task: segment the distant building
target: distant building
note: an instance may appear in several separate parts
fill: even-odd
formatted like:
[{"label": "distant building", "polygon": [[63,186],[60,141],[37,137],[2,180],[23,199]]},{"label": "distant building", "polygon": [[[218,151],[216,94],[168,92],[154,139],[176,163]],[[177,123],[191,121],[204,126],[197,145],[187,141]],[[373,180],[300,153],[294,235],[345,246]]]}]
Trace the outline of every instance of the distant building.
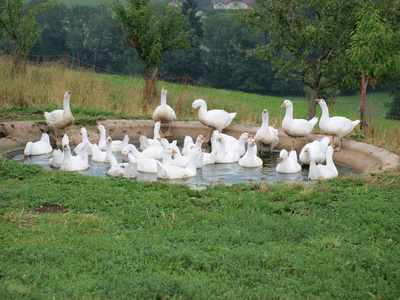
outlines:
[{"label": "distant building", "polygon": [[212,0],[213,9],[247,9],[252,2],[251,0]]},{"label": "distant building", "polygon": [[170,0],[168,3],[168,5],[175,6],[175,7],[184,5],[181,3],[183,2],[187,2],[184,0]]}]

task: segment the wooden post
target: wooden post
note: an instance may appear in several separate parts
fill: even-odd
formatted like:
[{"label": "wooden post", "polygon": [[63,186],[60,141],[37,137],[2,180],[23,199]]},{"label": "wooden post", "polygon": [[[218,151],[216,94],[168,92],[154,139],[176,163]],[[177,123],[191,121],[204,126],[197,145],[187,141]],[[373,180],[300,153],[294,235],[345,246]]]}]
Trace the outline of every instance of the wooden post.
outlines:
[{"label": "wooden post", "polygon": [[360,130],[363,130],[364,132],[366,125],[367,127],[366,116],[365,106],[366,90],[367,86],[366,82],[366,78],[365,73],[362,73],[362,82],[361,93],[360,112]]},{"label": "wooden post", "polygon": [[177,106],[175,110],[175,113],[177,113],[180,103],[183,93],[184,90],[187,82],[188,76],[186,76],[184,84],[179,98]]},{"label": "wooden post", "polygon": [[64,70],[65,70],[67,64],[68,58],[68,52],[65,57],[65,58],[62,74],[61,79],[63,79]]}]

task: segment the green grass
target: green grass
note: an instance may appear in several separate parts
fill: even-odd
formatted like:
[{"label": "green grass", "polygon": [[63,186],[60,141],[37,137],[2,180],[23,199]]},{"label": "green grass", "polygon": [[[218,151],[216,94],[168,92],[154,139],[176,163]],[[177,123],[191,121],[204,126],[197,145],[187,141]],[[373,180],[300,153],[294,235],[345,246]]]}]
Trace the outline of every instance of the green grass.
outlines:
[{"label": "green grass", "polygon": [[[190,190],[187,186],[93,177],[70,173],[46,171],[41,167],[0,160],[0,298],[5,299],[73,299],[167,299],[252,299],[256,298],[323,299],[397,299],[400,288],[400,225],[398,196],[400,192],[399,173],[383,173],[352,177],[344,177],[311,185],[288,184],[282,185],[264,184],[221,186],[200,191]],[[68,209],[68,213],[38,214],[33,211],[47,205],[57,205]]]}]

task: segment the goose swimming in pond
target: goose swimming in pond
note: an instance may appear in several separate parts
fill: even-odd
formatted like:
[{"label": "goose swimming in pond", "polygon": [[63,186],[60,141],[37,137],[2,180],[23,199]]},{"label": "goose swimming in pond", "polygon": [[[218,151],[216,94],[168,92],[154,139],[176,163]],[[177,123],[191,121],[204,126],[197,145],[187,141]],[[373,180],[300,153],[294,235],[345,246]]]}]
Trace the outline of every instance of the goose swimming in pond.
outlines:
[{"label": "goose swimming in pond", "polygon": [[[127,135],[125,135],[123,140],[112,140],[111,146],[111,150],[114,152],[121,152],[124,147],[129,144],[129,136]],[[99,124],[98,127],[100,133],[100,137],[98,145],[99,145],[100,150],[105,150],[107,149],[106,142],[106,130],[104,126],[105,125]]]},{"label": "goose swimming in pond", "polygon": [[111,177],[128,178],[136,178],[138,174],[137,169],[137,163],[133,161],[129,160],[129,163],[118,163],[115,157],[116,156],[108,156],[108,163],[110,164],[110,168],[107,172],[107,175]]},{"label": "goose swimming in pond", "polygon": [[324,163],[325,161],[327,147],[329,146],[330,138],[328,137],[324,137],[320,141],[316,140],[312,142],[305,145],[302,149],[299,155],[299,161],[303,164],[308,165],[312,162],[310,161],[314,161],[318,164],[319,163]]},{"label": "goose swimming in pond", "polygon": [[315,125],[318,121],[317,117],[312,118],[311,120],[301,119],[293,119],[293,103],[289,100],[285,100],[281,106],[286,108],[285,116],[282,122],[282,129],[286,134],[292,138],[292,143],[291,150],[295,150],[294,143],[295,138],[302,137],[306,137],[306,143],[308,143],[308,134],[311,133]]},{"label": "goose swimming in pond", "polygon": [[44,117],[45,115],[47,125],[52,129],[53,129],[55,133],[56,145],[57,143],[57,130],[64,130],[64,134],[67,127],[72,125],[74,121],[74,118],[70,109],[70,101],[71,91],[67,91],[64,95],[63,105],[63,109],[55,110],[51,112],[44,112]]},{"label": "goose swimming in pond", "polygon": [[321,108],[322,112],[321,118],[319,124],[320,129],[326,133],[332,136],[332,144],[334,144],[334,136],[339,137],[339,145],[336,151],[340,151],[342,144],[342,138],[352,131],[360,122],[360,120],[351,121],[351,120],[345,117],[339,116],[329,117],[329,111],[326,102],[322,99],[316,99]]},{"label": "goose swimming in pond", "polygon": [[278,130],[273,127],[268,125],[269,123],[269,114],[267,109],[264,109],[262,113],[262,123],[260,128],[258,129],[254,138],[257,144],[257,148],[260,153],[261,147],[262,145],[269,146],[270,148],[271,154],[273,153],[273,149],[279,144]]},{"label": "goose swimming in pond", "polygon": [[[56,168],[60,168],[60,167],[63,162],[64,158],[64,153],[63,151],[59,149],[55,149],[52,153],[52,157],[49,160],[49,165]],[[64,149],[64,145],[69,145],[69,139],[68,135],[64,135],[62,139],[62,149]]]},{"label": "goose swimming in pond", "polygon": [[79,154],[83,149],[86,149],[91,156],[92,152],[92,143],[90,143],[89,138],[88,140],[87,129],[83,127],[82,126],[81,131],[82,140],[73,150],[75,154]]},{"label": "goose swimming in pond", "polygon": [[168,130],[163,134],[162,132],[161,135],[162,137],[166,136],[170,136],[172,135],[170,130],[171,126],[171,122],[175,120],[176,119],[176,115],[173,109],[167,103],[166,97],[167,95],[167,89],[165,85],[162,89],[161,94],[161,105],[158,106],[153,113],[153,120],[156,122],[160,121],[162,123],[167,123],[168,125]]},{"label": "goose swimming in pond", "polygon": [[80,171],[85,170],[89,168],[88,153],[86,149],[85,149],[75,156],[72,155],[69,145],[65,144],[64,147],[64,157],[63,162],[60,167],[60,170],[69,171]]},{"label": "goose swimming in pond", "polygon": [[142,151],[151,146],[159,146],[160,144],[160,137],[161,139],[160,131],[161,121],[159,121],[154,124],[153,133],[153,138],[149,138],[144,135],[141,135],[139,138],[139,143],[140,143],[139,147]]},{"label": "goose swimming in pond", "polygon": [[219,143],[218,149],[216,155],[215,163],[232,163],[237,162],[240,158],[240,156],[237,149],[233,148],[230,148],[226,147],[226,144],[224,139],[221,135],[217,140]]},{"label": "goose swimming in pond", "polygon": [[220,109],[207,110],[207,104],[205,100],[201,99],[196,99],[192,104],[192,112],[199,108],[198,114],[198,118],[201,123],[209,127],[210,127],[210,131],[204,142],[208,142],[211,136],[213,129],[222,132],[223,129],[229,126],[232,121],[236,116],[237,112],[229,113],[224,110]]},{"label": "goose swimming in pond", "polygon": [[262,159],[255,154],[254,151],[255,146],[256,148],[256,143],[254,139],[250,138],[248,142],[248,146],[245,155],[239,159],[238,164],[243,167],[259,167],[263,165]]},{"label": "goose swimming in pond", "polygon": [[280,173],[296,173],[301,171],[301,166],[297,161],[297,154],[295,150],[290,151],[290,153],[287,152],[287,150],[283,149],[280,152],[280,161],[276,168],[276,171]]},{"label": "goose swimming in pond", "polygon": [[[192,177],[196,176],[197,172],[196,164],[198,157],[202,151],[201,149],[197,149],[190,154],[190,160],[188,164],[185,168],[169,165],[169,166],[165,164],[164,159],[162,163],[157,160],[157,178],[170,179],[185,178]],[[172,147],[167,147],[164,149],[167,155],[172,155],[173,151]]]},{"label": "goose swimming in pond", "polygon": [[321,180],[333,178],[338,176],[338,172],[333,160],[333,153],[334,151],[332,146],[328,146],[326,153],[326,165],[318,164],[316,164],[314,160],[310,163],[309,172],[308,178],[312,180]]},{"label": "goose swimming in pond", "polygon": [[39,155],[44,154],[51,153],[53,149],[50,143],[50,139],[48,134],[47,133],[43,133],[40,140],[35,142],[31,142],[31,141],[26,144],[24,151],[24,156],[27,157],[31,155]]}]

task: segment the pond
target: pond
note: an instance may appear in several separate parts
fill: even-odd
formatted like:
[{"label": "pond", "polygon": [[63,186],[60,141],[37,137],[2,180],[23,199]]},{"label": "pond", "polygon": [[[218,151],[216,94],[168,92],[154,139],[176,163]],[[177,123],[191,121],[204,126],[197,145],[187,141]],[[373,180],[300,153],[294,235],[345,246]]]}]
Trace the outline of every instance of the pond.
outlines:
[{"label": "pond", "polygon": [[[229,184],[240,183],[262,182],[275,183],[279,182],[290,183],[310,182],[308,179],[308,166],[303,166],[302,171],[294,174],[285,174],[276,172],[276,167],[279,162],[279,150],[275,150],[273,154],[269,152],[263,152],[259,155],[263,162],[263,166],[255,168],[246,168],[242,167],[237,163],[221,164],[207,165],[200,169],[197,169],[197,176],[184,179],[178,179],[168,180],[172,183],[183,183],[194,189],[202,189],[212,184],[221,183]],[[35,156],[31,156],[25,159],[22,148],[11,150],[5,153],[7,158],[16,161],[23,163],[40,165],[49,170],[58,170],[58,168],[54,168],[49,165],[49,160],[52,154],[47,154]],[[104,163],[91,161],[90,155],[89,157],[90,168],[86,170],[77,172],[77,173],[85,175],[104,177],[109,177],[106,173],[110,166],[108,163]],[[149,181],[160,181],[165,179],[158,179],[156,173],[147,173],[139,172],[137,178],[126,180]],[[340,176],[347,175],[354,175],[358,173],[354,169],[336,164]],[[122,162],[122,153],[115,153],[118,162]],[[182,147],[182,143],[178,143],[178,146]]]}]

